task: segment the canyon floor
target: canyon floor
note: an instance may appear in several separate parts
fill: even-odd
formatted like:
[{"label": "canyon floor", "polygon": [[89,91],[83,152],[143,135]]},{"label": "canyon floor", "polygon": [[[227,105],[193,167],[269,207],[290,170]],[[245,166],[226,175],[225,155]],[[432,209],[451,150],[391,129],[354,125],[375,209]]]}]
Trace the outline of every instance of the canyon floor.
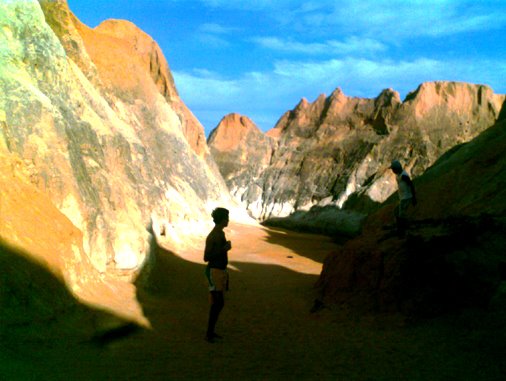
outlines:
[{"label": "canyon floor", "polygon": [[216,330],[224,338],[212,344],[204,340],[208,309],[208,295],[203,274],[202,251],[198,248],[175,254],[165,247],[158,250],[156,271],[152,274],[153,288],[148,291],[138,291],[137,296],[145,315],[152,325],[151,329],[126,329],[113,337],[102,337],[103,341],[74,339],[39,334],[37,339],[0,342],[0,380],[287,380],[505,380],[506,367],[501,361],[505,344],[495,333],[504,329],[504,323],[484,311],[469,311],[437,319],[413,322],[399,316],[360,313],[335,306],[326,307],[314,313],[310,312],[317,294],[313,286],[320,273],[324,257],[337,246],[329,238],[257,227],[231,224],[226,230],[227,237],[232,240],[230,290]]}]

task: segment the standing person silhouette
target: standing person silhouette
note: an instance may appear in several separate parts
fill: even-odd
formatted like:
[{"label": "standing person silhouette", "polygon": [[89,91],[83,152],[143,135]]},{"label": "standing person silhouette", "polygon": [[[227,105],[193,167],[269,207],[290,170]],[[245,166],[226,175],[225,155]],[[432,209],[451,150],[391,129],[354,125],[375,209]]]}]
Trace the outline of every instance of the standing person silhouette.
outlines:
[{"label": "standing person silhouette", "polygon": [[400,235],[404,235],[407,225],[407,217],[406,213],[410,204],[416,207],[417,202],[416,197],[415,188],[409,175],[403,168],[401,164],[398,160],[393,160],[390,167],[396,176],[398,188],[399,203],[395,210],[397,231]]},{"label": "standing person silhouette", "polygon": [[215,327],[220,313],[224,306],[224,291],[228,290],[228,274],[227,270],[228,260],[228,252],[231,248],[231,242],[226,239],[223,229],[228,226],[229,220],[229,211],[224,208],[217,208],[211,213],[215,226],[207,237],[205,246],[204,261],[208,263],[205,272],[209,284],[210,298],[210,307],[208,325],[206,336],[206,340],[212,343],[215,339],[222,338],[215,333]]}]

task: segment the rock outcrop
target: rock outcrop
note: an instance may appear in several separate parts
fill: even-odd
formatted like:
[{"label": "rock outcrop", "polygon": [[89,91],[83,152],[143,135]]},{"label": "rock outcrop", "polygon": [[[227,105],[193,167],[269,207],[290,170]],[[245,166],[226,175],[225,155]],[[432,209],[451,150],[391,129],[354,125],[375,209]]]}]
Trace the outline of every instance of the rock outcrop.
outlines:
[{"label": "rock outcrop", "polygon": [[[271,158],[276,146],[276,141],[262,133],[258,128],[249,118],[236,114],[229,114],[222,119],[219,124],[210,134],[208,141],[211,152],[228,186],[232,196],[239,202],[248,199],[258,199],[262,194],[262,183],[259,178],[271,162]],[[249,204],[250,208],[261,207],[261,205],[253,206]],[[247,189],[244,184],[248,184]]]},{"label": "rock outcrop", "polygon": [[382,208],[368,217],[361,235],[345,244],[338,252],[333,253],[327,258],[318,284],[326,301],[334,303],[350,303],[361,308],[400,311],[410,314],[430,316],[464,307],[504,308],[505,255],[506,171],[506,120],[502,120],[468,143],[459,145],[444,155],[422,175],[415,180],[419,201],[418,206],[410,211],[410,225],[407,235],[401,236],[385,228],[392,224],[395,196],[388,200]]},{"label": "rock outcrop", "polygon": [[[367,99],[345,96],[339,88],[328,98],[322,95],[313,103],[302,100],[295,109],[284,114],[275,127],[265,135],[276,140],[276,145],[266,138],[261,149],[261,140],[258,136],[250,148],[245,134],[230,150],[230,158],[225,150],[214,147],[227,147],[226,134],[219,131],[223,127],[219,126],[214,139],[208,142],[213,153],[219,151],[219,163],[233,162],[238,155],[237,146],[246,158],[249,152],[267,152],[262,162],[271,161],[251,183],[243,176],[240,168],[234,170],[230,165],[222,169],[229,187],[255,218],[265,220],[274,217],[286,217],[297,211],[307,211],[320,207],[328,212],[329,208],[354,210],[359,212],[368,213],[385,200],[395,191],[395,180],[388,168],[392,159],[399,159],[414,178],[419,176],[450,148],[470,140],[495,123],[504,104],[505,96],[495,94],[488,86],[451,82],[431,82],[422,84],[402,102],[398,93],[390,89],[383,91],[376,99]],[[275,147],[273,152],[267,147]]]},{"label": "rock outcrop", "polygon": [[97,269],[102,272],[112,269],[138,270],[145,260],[149,236],[145,229],[152,219],[158,234],[162,229],[168,238],[182,243],[181,233],[198,231],[202,221],[209,221],[208,213],[217,203],[233,207],[228,191],[207,148],[202,127],[178,96],[167,62],[157,44],[147,35],[129,22],[110,19],[93,30],[80,23],[68,8],[66,1],[29,0],[0,3],[0,128],[0,151],[13,155],[23,162],[34,185],[40,190],[49,194],[53,203],[83,233],[84,249]]}]

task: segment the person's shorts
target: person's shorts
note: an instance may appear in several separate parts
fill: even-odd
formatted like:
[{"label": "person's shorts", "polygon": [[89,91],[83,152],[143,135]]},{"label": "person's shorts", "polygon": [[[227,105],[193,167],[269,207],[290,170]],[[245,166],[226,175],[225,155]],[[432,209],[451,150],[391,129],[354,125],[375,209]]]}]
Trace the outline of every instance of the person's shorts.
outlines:
[{"label": "person's shorts", "polygon": [[228,291],[229,276],[227,270],[218,269],[214,268],[206,268],[205,272],[208,282],[209,287],[209,291]]}]

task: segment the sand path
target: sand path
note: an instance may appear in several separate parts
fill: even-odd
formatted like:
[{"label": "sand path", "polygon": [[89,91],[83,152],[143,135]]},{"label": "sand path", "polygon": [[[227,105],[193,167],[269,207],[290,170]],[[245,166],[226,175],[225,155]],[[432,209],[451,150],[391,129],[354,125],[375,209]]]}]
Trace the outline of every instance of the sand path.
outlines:
[{"label": "sand path", "polygon": [[470,326],[469,319],[449,318],[422,324],[407,326],[396,316],[366,316],[342,311],[336,307],[324,309],[314,314],[309,313],[317,293],[313,288],[327,253],[335,248],[335,244],[325,237],[232,224],[225,232],[234,245],[230,253],[231,269],[231,290],[226,296],[226,303],[216,329],[225,338],[211,345],[204,340],[208,310],[208,295],[204,279],[201,247],[176,254],[162,249],[158,254],[158,270],[152,276],[157,289],[137,294],[146,316],[152,324],[152,329],[139,331],[99,347],[90,343],[53,342],[10,349],[10,354],[0,353],[10,365],[9,380],[302,380],[485,380],[502,379],[505,369],[497,363],[496,347],[484,346],[483,337],[488,331],[479,331],[482,322]]}]

